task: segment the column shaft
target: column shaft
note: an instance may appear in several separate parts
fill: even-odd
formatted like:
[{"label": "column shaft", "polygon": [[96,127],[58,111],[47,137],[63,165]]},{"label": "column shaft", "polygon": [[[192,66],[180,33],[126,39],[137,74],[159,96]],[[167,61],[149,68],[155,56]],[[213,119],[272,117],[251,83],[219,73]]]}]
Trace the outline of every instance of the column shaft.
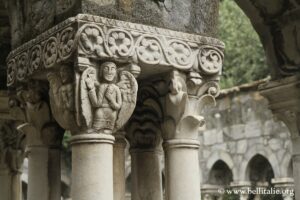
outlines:
[{"label": "column shaft", "polygon": [[132,170],[131,174],[132,178],[132,200],[162,200],[163,198],[162,182],[161,161],[160,162],[161,154],[159,151],[153,149],[149,150],[133,149],[135,150],[131,150],[131,162]]},{"label": "column shaft", "polygon": [[122,135],[116,135],[116,140],[113,149],[113,178],[114,196],[114,200],[125,200],[125,174],[125,155],[126,141],[124,136]]},{"label": "column shaft", "polygon": [[61,182],[60,161],[60,149],[51,149],[46,146],[29,146],[28,163],[28,200],[60,200],[61,196]]},{"label": "column shaft", "polygon": [[113,149],[114,137],[110,135],[104,134],[98,133],[100,134],[87,134],[72,136],[71,140],[72,150],[72,186],[71,190],[73,200],[113,200]]},{"label": "column shaft", "polygon": [[[293,137],[292,140],[293,158],[292,156],[293,167],[293,171],[294,187],[295,197],[296,199],[300,199],[300,136],[296,136],[298,137]],[[296,135],[295,133],[294,135]]]},{"label": "column shaft", "polygon": [[11,198],[11,188],[12,180],[11,175],[8,169],[0,169],[0,200],[10,200]]},{"label": "column shaft", "polygon": [[201,200],[200,189],[200,174],[198,153],[199,143],[197,140],[181,139],[173,139],[171,140],[167,140],[164,145],[166,164],[166,200],[181,200],[194,199]]},{"label": "column shaft", "polygon": [[17,172],[19,173],[14,173],[12,176],[12,186],[11,184],[12,198],[10,199],[15,200],[22,200],[22,188],[21,173]]}]

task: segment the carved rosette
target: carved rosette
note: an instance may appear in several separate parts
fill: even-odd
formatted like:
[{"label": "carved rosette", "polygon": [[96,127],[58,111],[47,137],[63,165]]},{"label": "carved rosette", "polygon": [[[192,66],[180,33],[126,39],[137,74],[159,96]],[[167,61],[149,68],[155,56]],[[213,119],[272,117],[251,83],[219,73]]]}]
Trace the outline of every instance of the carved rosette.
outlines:
[{"label": "carved rosette", "polygon": [[129,63],[141,66],[154,67],[160,67],[166,71],[171,68],[188,72],[190,71],[199,73],[203,76],[207,76],[211,77],[220,74],[223,60],[223,54],[224,44],[217,39],[154,27],[89,15],[80,14],[73,18],[70,18],[23,45],[11,52],[7,59],[8,67],[8,72],[7,85],[13,87],[20,81],[26,80],[28,76],[34,75],[36,71],[54,68],[64,63],[74,62],[73,56],[78,56],[88,58],[95,60],[109,60],[121,63]]}]

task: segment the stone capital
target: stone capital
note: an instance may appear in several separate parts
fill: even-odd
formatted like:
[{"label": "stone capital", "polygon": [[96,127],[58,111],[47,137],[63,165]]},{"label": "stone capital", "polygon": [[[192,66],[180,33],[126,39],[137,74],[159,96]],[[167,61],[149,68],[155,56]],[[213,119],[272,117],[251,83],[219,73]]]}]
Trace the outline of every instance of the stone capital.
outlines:
[{"label": "stone capital", "polygon": [[[80,14],[66,20],[12,51],[7,58],[7,85],[13,91],[20,85],[26,83],[30,79],[48,80],[50,87],[49,95],[52,114],[61,127],[71,131],[73,135],[90,132],[95,132],[111,134],[123,127],[133,113],[137,99],[137,78],[140,82],[154,78],[158,75],[171,73],[169,92],[166,101],[166,111],[161,119],[166,118],[164,126],[168,126],[172,123],[180,121],[180,125],[176,126],[177,132],[191,131],[194,135],[198,125],[203,124],[203,117],[199,115],[203,105],[213,101],[219,90],[218,81],[222,70],[224,43],[214,38],[164,29],[150,26],[85,14]],[[184,113],[175,113],[169,110],[178,107],[181,103],[179,111],[184,110]],[[106,74],[105,69],[116,69],[114,74]],[[183,74],[184,83],[180,83],[181,81],[178,74]],[[165,137],[178,137],[169,135]],[[188,102],[185,106],[183,102]]]},{"label": "stone capital", "polygon": [[299,107],[300,101],[300,91],[299,87],[300,81],[300,75],[296,75],[290,77],[274,81],[270,81],[270,82],[260,85],[259,89],[262,96],[268,99],[269,103],[269,107],[272,111],[275,116],[286,124],[291,133],[291,138],[296,138],[300,136],[299,132],[300,118],[300,111]]},{"label": "stone capital", "polygon": [[170,74],[170,78],[169,91],[165,96],[164,103],[164,117],[162,126],[163,128],[163,137],[165,140],[174,139],[191,139],[198,140],[198,135],[199,129],[205,125],[205,120],[201,113],[206,105],[215,105],[215,98],[219,95],[218,74],[215,74],[211,76],[205,76],[199,72],[191,72],[187,74],[174,69]]},{"label": "stone capital", "polygon": [[25,157],[25,135],[20,132],[18,132],[13,121],[1,121],[0,124],[0,168],[8,168],[10,173],[21,173],[22,164]]}]

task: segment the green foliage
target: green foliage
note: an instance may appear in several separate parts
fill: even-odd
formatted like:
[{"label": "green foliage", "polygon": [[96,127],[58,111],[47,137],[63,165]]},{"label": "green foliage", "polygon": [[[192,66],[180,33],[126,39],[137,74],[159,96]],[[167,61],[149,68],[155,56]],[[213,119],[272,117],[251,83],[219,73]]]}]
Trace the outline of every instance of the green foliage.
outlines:
[{"label": "green foliage", "polygon": [[221,87],[226,88],[264,78],[268,75],[269,71],[266,65],[265,60],[265,54],[261,43],[257,34],[253,28],[248,18],[238,6],[234,0],[223,0],[220,2],[219,33],[219,38],[224,41],[226,46],[225,51],[225,58],[223,71],[223,75],[221,79]]}]

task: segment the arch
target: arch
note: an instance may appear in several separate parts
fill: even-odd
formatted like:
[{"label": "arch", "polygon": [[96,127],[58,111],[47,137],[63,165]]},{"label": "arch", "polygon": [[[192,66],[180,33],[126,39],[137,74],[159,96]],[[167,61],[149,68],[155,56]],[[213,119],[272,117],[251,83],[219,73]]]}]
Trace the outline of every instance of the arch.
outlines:
[{"label": "arch", "polygon": [[238,180],[243,181],[245,181],[247,178],[247,169],[248,165],[252,158],[256,155],[260,155],[266,158],[266,159],[270,164],[273,170],[275,179],[276,178],[279,177],[281,177],[281,174],[279,166],[280,166],[278,161],[274,153],[268,148],[267,148],[261,144],[256,144],[249,149],[244,156],[239,169],[239,173]]},{"label": "arch", "polygon": [[209,172],[210,171],[215,163],[219,160],[223,161],[229,168],[232,172],[234,181],[236,177],[237,177],[238,173],[233,161],[233,160],[230,154],[225,151],[218,150],[218,151],[213,152],[208,158],[206,166]]},{"label": "arch", "polygon": [[217,160],[213,165],[209,172],[208,178],[207,182],[210,184],[217,185],[225,186],[229,186],[230,184],[233,180],[233,175],[232,171],[229,167],[225,162],[221,160]]}]

